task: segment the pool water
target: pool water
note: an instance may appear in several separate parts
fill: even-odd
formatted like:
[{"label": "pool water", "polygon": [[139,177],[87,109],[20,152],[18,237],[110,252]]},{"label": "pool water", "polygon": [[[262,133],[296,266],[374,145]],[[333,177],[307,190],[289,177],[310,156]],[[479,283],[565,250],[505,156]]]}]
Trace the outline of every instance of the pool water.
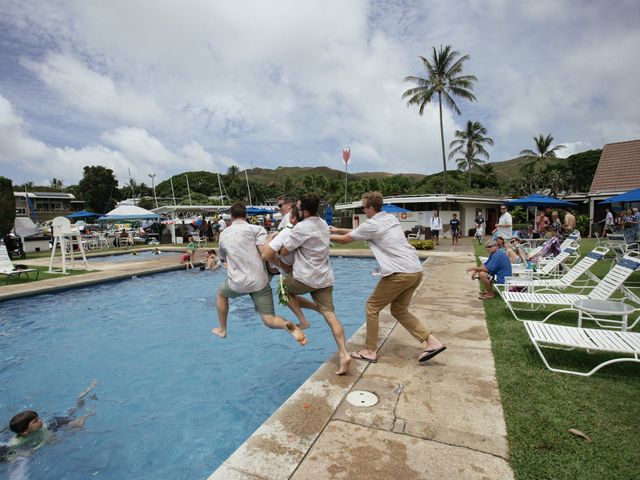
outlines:
[{"label": "pool water", "polygon": [[185,252],[171,252],[161,251],[159,255],[154,255],[152,250],[138,252],[137,256],[130,253],[125,253],[114,255],[110,255],[87,257],[88,263],[96,263],[105,262],[118,263],[142,261],[155,259],[170,256],[174,256],[177,260]]},{"label": "pool water", "polygon": [[[300,348],[287,332],[264,328],[248,296],[231,300],[227,340],[213,336],[209,330],[218,323],[215,311],[215,292],[227,273],[223,270],[202,272],[197,270],[170,272],[0,303],[0,417],[4,427],[18,410],[36,409],[44,419],[64,414],[81,391],[95,378],[98,383],[78,415],[95,411],[82,430],[57,432],[55,441],[46,445],[21,463],[0,463],[0,478],[15,477],[37,479],[205,479],[324,362],[337,350],[329,329],[320,315],[309,311],[308,345]],[[371,259],[337,259],[332,259],[336,279],[334,297],[337,315],[344,324],[347,338],[365,321],[365,300],[376,282],[370,273],[377,263]],[[279,312],[292,320],[293,315],[279,306]]]}]

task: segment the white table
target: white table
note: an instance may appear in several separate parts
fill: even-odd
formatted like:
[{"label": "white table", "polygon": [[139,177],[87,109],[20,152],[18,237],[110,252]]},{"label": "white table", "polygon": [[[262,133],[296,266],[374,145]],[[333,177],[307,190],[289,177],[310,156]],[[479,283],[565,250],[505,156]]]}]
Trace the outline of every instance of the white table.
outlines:
[{"label": "white table", "polygon": [[[633,307],[625,303],[617,301],[609,300],[581,299],[573,303],[573,307],[579,312],[578,323],[578,327],[582,328],[582,319],[594,321],[601,326],[601,322],[610,324],[619,325],[622,331],[627,331],[629,315],[635,311]],[[604,318],[596,317],[596,315],[613,316],[619,316],[620,320],[608,318]]]}]

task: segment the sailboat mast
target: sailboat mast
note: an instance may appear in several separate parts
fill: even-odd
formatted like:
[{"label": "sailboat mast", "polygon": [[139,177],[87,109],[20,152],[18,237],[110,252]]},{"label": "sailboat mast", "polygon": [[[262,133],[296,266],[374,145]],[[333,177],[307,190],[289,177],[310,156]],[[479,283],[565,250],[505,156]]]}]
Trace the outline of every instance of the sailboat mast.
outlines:
[{"label": "sailboat mast", "polygon": [[248,177],[247,170],[245,170],[245,175],[247,187],[249,199],[249,205],[252,205],[252,201],[250,187]]},{"label": "sailboat mast", "polygon": [[187,188],[188,190],[189,204],[192,205],[192,201],[191,196],[189,184],[188,175],[185,175],[186,179]]}]

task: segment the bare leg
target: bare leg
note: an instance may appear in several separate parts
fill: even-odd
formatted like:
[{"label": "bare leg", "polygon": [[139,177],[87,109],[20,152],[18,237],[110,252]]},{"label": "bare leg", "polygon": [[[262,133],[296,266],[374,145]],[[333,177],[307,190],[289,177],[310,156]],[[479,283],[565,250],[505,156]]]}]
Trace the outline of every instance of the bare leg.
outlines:
[{"label": "bare leg", "polygon": [[228,298],[224,297],[218,291],[217,300],[217,307],[218,319],[220,324],[220,328],[213,328],[212,333],[222,338],[226,338],[227,334],[226,332],[228,311],[229,307],[229,303]]},{"label": "bare leg", "polygon": [[305,316],[303,312],[300,304],[300,300],[302,300],[302,297],[291,295],[287,304],[289,308],[295,315],[298,319],[299,322],[298,327],[303,330],[309,327],[310,325]]},{"label": "bare leg", "polygon": [[340,363],[340,367],[336,374],[339,375],[343,375],[347,373],[349,369],[349,365],[351,358],[347,351],[343,326],[336,316],[334,312],[326,311],[321,311],[322,314],[325,320],[331,329],[334,338],[339,350]]},{"label": "bare leg", "polygon": [[293,323],[286,320],[282,317],[274,315],[266,314],[261,314],[262,321],[268,328],[275,329],[283,329],[289,332],[300,345],[303,346],[307,344],[308,340],[302,331]]},{"label": "bare leg", "polygon": [[489,276],[486,272],[480,272],[479,275],[479,280],[481,284],[485,289],[485,293],[484,294],[485,298],[493,298],[494,296],[492,286],[490,281]]}]

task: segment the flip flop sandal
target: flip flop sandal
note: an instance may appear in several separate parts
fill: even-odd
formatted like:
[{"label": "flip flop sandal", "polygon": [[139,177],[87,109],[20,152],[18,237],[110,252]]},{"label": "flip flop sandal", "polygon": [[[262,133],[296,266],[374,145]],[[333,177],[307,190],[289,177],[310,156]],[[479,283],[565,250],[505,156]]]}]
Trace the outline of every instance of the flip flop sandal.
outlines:
[{"label": "flip flop sandal", "polygon": [[369,363],[377,363],[377,359],[372,359],[364,356],[359,352],[358,351],[351,353],[350,357],[357,360],[361,360],[365,361]]}]

